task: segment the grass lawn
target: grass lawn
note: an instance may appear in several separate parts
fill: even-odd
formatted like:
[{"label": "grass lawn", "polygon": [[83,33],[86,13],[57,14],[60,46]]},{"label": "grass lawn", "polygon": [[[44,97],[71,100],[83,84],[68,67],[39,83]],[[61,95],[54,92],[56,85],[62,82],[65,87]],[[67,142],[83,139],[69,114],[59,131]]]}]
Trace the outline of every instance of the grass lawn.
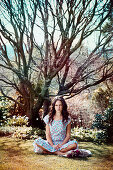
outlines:
[{"label": "grass lawn", "polygon": [[1,137],[0,140],[0,170],[113,170],[113,145],[99,145],[101,146],[88,142],[80,142],[79,144],[79,148],[89,149],[93,154],[92,157],[86,158],[88,159],[76,158],[72,159],[60,157],[55,155],[43,155],[35,154],[33,151],[33,145],[32,147],[33,140],[23,140],[6,137]]}]

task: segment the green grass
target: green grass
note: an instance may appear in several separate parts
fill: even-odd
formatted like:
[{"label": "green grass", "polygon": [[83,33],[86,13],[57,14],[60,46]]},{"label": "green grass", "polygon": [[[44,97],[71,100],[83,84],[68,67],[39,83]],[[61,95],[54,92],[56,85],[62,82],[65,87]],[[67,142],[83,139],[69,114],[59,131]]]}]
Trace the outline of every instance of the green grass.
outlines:
[{"label": "green grass", "polygon": [[80,142],[79,144],[79,148],[83,148],[88,149],[93,153],[92,157],[90,157],[86,159],[78,158],[70,159],[61,157],[54,155],[47,155],[35,154],[33,151],[33,145],[32,147],[33,140],[23,140],[6,137],[1,137],[0,140],[0,170],[113,170],[113,145],[99,145],[101,146],[88,142]]}]

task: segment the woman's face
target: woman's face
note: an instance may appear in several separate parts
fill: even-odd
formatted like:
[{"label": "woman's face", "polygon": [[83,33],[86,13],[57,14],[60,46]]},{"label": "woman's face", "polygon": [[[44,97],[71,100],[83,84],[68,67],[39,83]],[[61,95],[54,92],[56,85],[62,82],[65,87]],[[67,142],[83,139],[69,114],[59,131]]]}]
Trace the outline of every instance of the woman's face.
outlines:
[{"label": "woman's face", "polygon": [[63,106],[61,101],[57,100],[55,104],[55,111],[58,112],[62,112]]}]

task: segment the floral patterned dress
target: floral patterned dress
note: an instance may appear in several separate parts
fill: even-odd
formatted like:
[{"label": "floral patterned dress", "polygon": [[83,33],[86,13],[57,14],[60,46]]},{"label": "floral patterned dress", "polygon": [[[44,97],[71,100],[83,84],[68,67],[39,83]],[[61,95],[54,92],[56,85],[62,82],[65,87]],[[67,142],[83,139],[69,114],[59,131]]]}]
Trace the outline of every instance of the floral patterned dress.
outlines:
[{"label": "floral patterned dress", "polygon": [[[54,145],[61,144],[62,144],[62,143],[64,140],[66,136],[66,129],[67,125],[71,122],[71,118],[69,117],[68,116],[68,121],[63,123],[62,120],[53,120],[52,124],[49,123],[49,115],[46,115],[44,118],[44,122],[49,125],[50,129],[50,130],[52,141]],[[36,139],[33,143],[35,153],[36,152],[38,152],[39,146],[38,148],[37,144],[43,147],[50,152],[53,152],[58,151],[48,143],[48,141],[43,139],[39,137],[40,138]],[[58,149],[60,150],[67,147],[72,144],[76,143],[78,148],[78,144],[76,140],[71,140],[73,141],[69,141],[60,148]]]}]

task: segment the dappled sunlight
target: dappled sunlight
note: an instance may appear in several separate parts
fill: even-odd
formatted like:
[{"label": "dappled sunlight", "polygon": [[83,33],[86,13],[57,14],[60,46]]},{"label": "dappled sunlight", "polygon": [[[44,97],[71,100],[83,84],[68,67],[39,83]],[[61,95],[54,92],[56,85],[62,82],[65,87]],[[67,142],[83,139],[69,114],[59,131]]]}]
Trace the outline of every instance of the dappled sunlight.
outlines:
[{"label": "dappled sunlight", "polygon": [[12,138],[5,137],[1,137],[0,139],[1,159],[1,164],[2,170],[10,169],[9,170],[15,169],[19,170],[23,169],[27,170],[32,169],[34,170],[39,169],[43,169],[47,170],[58,169],[75,169],[77,168],[83,170],[84,166],[84,170],[86,169],[90,169],[92,166],[92,169],[111,169],[113,166],[112,159],[113,161],[113,145],[108,145],[102,144],[104,145],[99,145],[89,142],[80,142],[79,144],[79,148],[89,149],[92,153],[92,157],[87,158],[78,158],[70,159],[53,155],[35,154],[33,151],[33,145],[32,147],[33,140],[24,140]]}]

